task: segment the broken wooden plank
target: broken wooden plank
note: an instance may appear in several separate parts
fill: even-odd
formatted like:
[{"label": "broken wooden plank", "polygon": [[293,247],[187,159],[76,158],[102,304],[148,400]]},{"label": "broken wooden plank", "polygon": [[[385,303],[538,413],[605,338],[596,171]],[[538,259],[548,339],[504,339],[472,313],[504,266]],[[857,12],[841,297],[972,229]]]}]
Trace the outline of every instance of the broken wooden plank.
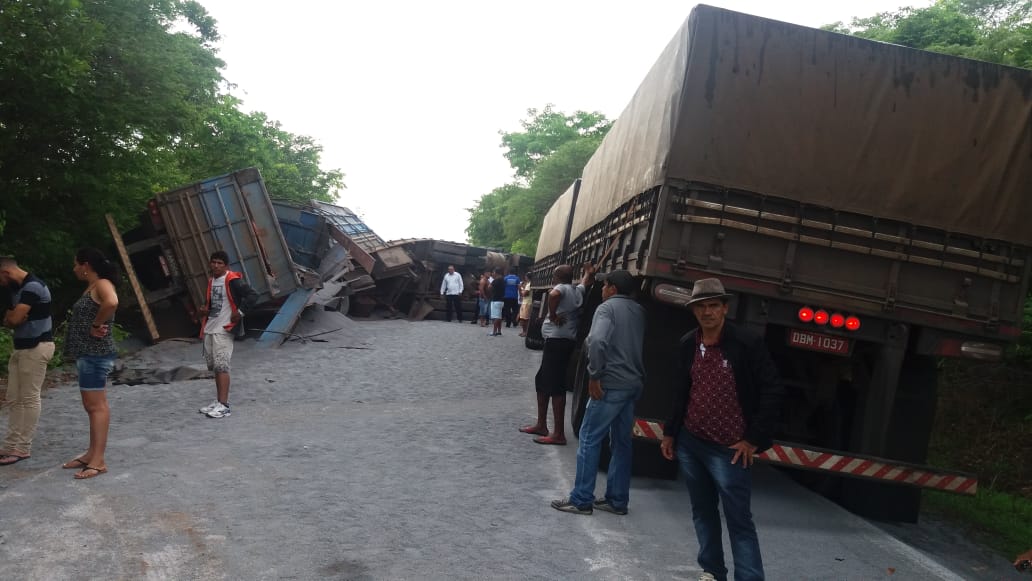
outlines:
[{"label": "broken wooden plank", "polygon": [[109,228],[124,266],[126,274],[129,280],[138,304],[141,310],[149,333],[152,341],[157,341],[160,336],[157,330],[156,325],[149,307],[146,301],[143,290],[140,284],[128,252],[111,214],[106,214],[105,217]]}]

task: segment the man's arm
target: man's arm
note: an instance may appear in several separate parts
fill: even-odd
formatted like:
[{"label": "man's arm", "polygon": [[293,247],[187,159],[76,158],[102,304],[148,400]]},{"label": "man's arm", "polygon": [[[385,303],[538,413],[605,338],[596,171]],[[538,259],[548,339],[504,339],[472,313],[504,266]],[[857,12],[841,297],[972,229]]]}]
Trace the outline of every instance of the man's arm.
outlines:
[{"label": "man's arm", "polygon": [[458,295],[462,295],[464,291],[464,284],[463,279],[461,275],[459,275],[458,278],[459,286],[459,290]]},{"label": "man's arm", "polygon": [[31,290],[31,287],[37,283],[33,282],[21,291],[18,304],[14,305],[11,309],[6,311],[2,321],[4,326],[14,328],[26,322],[28,318],[31,308],[40,302],[41,298],[39,294]]},{"label": "man's arm", "polygon": [[560,325],[562,324],[562,318],[557,314],[557,309],[561,300],[562,293],[558,289],[553,289],[549,292],[547,301],[548,317],[553,324]]},{"label": "man's arm", "polygon": [[238,310],[246,312],[253,308],[257,302],[258,296],[256,291],[242,279],[238,278],[230,282],[230,289],[233,294],[234,300]]},{"label": "man's arm", "polygon": [[446,273],[442,279],[442,282],[440,290],[440,295],[445,295],[446,291],[447,283],[447,275]]},{"label": "man's arm", "polygon": [[20,303],[11,309],[6,311],[3,320],[3,325],[10,328],[14,328],[24,323],[28,318],[28,316],[31,306],[24,303]]},{"label": "man's arm", "polygon": [[592,321],[588,344],[588,363],[587,367],[590,379],[599,379],[606,366],[606,355],[614,327],[611,309],[604,303],[597,308]]}]

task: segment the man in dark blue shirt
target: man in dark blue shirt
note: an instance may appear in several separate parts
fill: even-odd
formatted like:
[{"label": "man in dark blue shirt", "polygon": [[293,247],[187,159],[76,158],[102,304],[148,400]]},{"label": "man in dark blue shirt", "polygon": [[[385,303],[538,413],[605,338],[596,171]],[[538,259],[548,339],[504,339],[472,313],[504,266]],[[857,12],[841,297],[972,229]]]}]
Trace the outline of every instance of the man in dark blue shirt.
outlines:
[{"label": "man in dark blue shirt", "polygon": [[518,308],[519,290],[521,281],[519,276],[513,272],[511,272],[504,277],[505,287],[503,311],[503,317],[506,328],[508,328],[516,326],[516,316],[518,312]]},{"label": "man in dark blue shirt", "polygon": [[0,447],[0,466],[10,465],[30,457],[32,440],[37,426],[41,408],[41,390],[48,364],[54,353],[55,345],[53,341],[50,291],[43,281],[19,267],[17,261],[10,257],[0,257],[0,283],[9,293],[11,308],[5,311],[2,321],[4,326],[13,329],[14,348],[8,364],[8,378],[7,397],[10,407],[7,435]]}]

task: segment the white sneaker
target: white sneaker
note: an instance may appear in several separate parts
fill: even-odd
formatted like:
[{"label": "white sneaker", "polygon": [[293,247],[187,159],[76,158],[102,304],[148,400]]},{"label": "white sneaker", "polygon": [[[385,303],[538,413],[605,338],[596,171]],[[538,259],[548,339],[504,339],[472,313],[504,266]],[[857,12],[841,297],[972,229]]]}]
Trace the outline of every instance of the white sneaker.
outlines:
[{"label": "white sneaker", "polygon": [[199,408],[199,412],[203,414],[207,414],[222,404],[216,400],[210,404],[206,406]]},{"label": "white sneaker", "polygon": [[222,404],[218,402],[217,407],[206,413],[206,416],[210,418],[223,418],[231,416],[231,411],[229,407]]},{"label": "white sneaker", "polygon": [[708,572],[703,572],[698,579],[698,581],[716,581],[716,577],[710,573]]}]

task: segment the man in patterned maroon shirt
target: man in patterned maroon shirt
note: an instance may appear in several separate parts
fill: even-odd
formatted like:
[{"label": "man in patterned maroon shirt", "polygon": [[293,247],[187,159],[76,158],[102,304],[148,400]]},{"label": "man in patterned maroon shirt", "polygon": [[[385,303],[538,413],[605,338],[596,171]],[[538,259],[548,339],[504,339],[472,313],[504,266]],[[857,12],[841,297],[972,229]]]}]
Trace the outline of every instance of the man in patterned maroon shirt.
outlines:
[{"label": "man in patterned maroon shirt", "polygon": [[689,304],[699,324],[698,328],[688,332],[680,341],[679,373],[675,375],[675,408],[665,427],[661,450],[668,460],[678,459],[685,475],[693,510],[693,520],[700,548],[697,561],[704,572],[699,580],[726,580],[728,571],[723,556],[721,523],[717,503],[722,503],[732,548],[735,581],[764,579],[758,538],[751,514],[751,467],[755,455],[770,447],[773,427],[778,418],[783,390],[777,371],[762,338],[726,320],[729,297],[719,279],[696,280]]}]

